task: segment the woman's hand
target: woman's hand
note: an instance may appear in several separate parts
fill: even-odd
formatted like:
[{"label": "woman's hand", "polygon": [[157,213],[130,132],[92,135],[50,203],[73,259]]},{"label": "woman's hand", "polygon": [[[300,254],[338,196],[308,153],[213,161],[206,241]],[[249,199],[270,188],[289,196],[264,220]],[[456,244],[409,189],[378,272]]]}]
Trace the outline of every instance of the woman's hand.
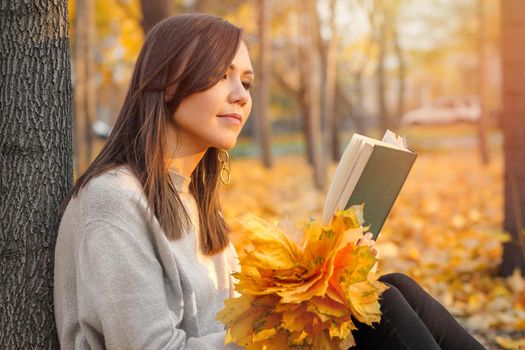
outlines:
[{"label": "woman's hand", "polygon": [[371,247],[371,251],[374,256],[374,257],[379,258],[379,252],[375,246],[376,242],[372,239],[373,235],[371,232],[367,232],[363,237],[357,240],[356,245],[359,246],[367,246]]}]

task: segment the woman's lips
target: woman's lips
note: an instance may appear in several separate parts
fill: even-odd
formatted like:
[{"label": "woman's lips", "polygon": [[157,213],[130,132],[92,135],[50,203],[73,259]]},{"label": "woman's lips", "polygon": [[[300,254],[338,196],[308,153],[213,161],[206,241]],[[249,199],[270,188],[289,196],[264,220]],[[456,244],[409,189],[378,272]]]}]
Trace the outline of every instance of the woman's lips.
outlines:
[{"label": "woman's lips", "polygon": [[222,115],[219,115],[217,116],[235,125],[241,125],[242,123],[242,116],[238,114],[226,114]]}]

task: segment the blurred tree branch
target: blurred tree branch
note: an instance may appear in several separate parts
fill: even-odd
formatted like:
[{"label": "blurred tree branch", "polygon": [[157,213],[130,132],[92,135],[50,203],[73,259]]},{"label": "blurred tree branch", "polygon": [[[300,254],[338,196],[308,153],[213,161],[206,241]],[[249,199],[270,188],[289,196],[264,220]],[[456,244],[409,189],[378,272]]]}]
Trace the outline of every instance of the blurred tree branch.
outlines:
[{"label": "blurred tree branch", "polygon": [[141,23],[142,19],[140,15],[134,12],[130,5],[128,5],[128,3],[123,0],[115,0],[115,4],[125,13],[125,15],[131,19],[136,21],[137,23]]}]

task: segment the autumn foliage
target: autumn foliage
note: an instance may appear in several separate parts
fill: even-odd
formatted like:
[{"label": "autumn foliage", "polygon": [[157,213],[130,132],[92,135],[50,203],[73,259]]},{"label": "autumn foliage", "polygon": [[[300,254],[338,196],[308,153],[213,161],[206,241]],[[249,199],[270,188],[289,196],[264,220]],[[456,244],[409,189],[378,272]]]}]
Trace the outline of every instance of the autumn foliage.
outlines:
[{"label": "autumn foliage", "polygon": [[[489,349],[518,349],[525,344],[525,279],[518,274],[506,279],[497,277],[496,270],[501,258],[501,242],[509,238],[501,231],[503,207],[502,158],[500,153],[494,152],[490,166],[482,166],[474,149],[453,152],[421,152],[383,228],[376,245],[380,255],[379,273],[401,272],[408,274],[453,314],[460,323]],[[290,226],[300,226],[308,216],[320,218],[326,194],[315,191],[312,181],[312,172],[302,157],[284,157],[278,159],[273,169],[266,169],[255,159],[235,159],[232,163],[232,182],[227,186],[222,186],[223,210],[232,228],[236,229],[234,219],[248,212],[272,221],[290,222]]]},{"label": "autumn foliage", "polygon": [[387,287],[377,280],[377,276],[372,272],[376,259],[368,246],[357,246],[357,241],[367,229],[361,226],[361,207],[354,207],[337,213],[330,225],[324,226],[313,220],[308,222],[302,235],[283,232],[282,228],[249,214],[240,220],[240,230],[233,240],[239,255],[241,271],[233,275],[239,280],[235,290],[242,296],[226,300],[224,310],[219,313],[218,319],[226,324],[228,330],[225,343],[233,342],[249,349],[290,349],[297,346],[306,346],[313,349],[347,348],[355,344],[351,331],[356,328],[352,318],[367,324],[380,321],[379,297]]}]

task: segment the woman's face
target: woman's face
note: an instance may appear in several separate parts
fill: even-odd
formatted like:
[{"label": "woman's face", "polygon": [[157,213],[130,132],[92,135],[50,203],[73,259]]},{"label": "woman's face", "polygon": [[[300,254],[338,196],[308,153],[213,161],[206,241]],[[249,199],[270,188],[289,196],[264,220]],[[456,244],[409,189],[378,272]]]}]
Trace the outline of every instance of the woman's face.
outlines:
[{"label": "woman's face", "polygon": [[215,147],[219,149],[229,149],[235,146],[238,136],[250,113],[252,105],[251,95],[249,90],[253,81],[253,70],[246,45],[242,42],[228,70],[222,79],[215,85],[207,90],[192,94],[183,99],[180,105],[174,114],[175,126],[169,126],[176,128],[177,141],[185,150],[192,149],[198,152],[203,151],[210,147]]}]

